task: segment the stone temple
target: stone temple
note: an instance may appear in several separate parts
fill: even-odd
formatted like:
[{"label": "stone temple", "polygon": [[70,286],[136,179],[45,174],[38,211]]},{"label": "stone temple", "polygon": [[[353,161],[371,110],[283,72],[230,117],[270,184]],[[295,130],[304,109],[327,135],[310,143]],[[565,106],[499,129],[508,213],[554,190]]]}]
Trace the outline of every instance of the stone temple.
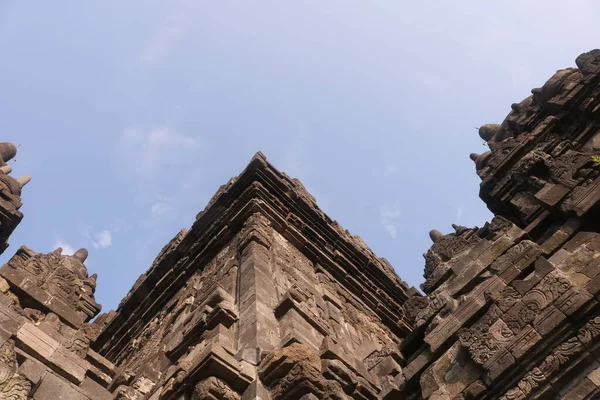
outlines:
[{"label": "stone temple", "polygon": [[[140,277],[115,311],[99,314],[101,307],[94,299],[97,278],[86,269],[87,250],[83,249],[68,257],[58,249],[46,255],[22,246],[0,270],[0,399],[145,400],[446,399],[600,399],[600,161],[600,50],[594,50],[576,58],[577,67],[561,70],[512,109],[502,124],[481,126],[479,132],[491,151],[471,155],[481,181],[480,196],[495,216],[481,228],[453,225],[453,233],[429,232],[433,243],[425,255],[422,292],[401,280],[387,261],[376,256],[359,237],[352,235],[322,212],[300,182],[275,169],[260,152],[243,172],[221,187],[188,230],[182,230],[162,249],[146,273]],[[0,144],[0,251],[6,250],[8,238],[21,219],[21,189],[30,178],[12,178],[7,161],[16,155],[14,144]]]}]

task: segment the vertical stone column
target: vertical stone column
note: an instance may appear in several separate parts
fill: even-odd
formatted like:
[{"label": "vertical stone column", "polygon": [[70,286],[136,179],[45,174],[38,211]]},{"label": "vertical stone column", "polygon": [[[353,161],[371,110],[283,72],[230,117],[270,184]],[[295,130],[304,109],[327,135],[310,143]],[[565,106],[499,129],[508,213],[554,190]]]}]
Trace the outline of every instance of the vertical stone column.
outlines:
[{"label": "vertical stone column", "polygon": [[254,365],[259,365],[261,351],[273,349],[279,343],[278,323],[273,312],[277,302],[276,295],[276,290],[270,266],[270,249],[272,242],[271,228],[268,220],[258,212],[248,219],[242,232],[242,238],[239,250],[239,283],[238,302],[239,308],[238,357]]}]

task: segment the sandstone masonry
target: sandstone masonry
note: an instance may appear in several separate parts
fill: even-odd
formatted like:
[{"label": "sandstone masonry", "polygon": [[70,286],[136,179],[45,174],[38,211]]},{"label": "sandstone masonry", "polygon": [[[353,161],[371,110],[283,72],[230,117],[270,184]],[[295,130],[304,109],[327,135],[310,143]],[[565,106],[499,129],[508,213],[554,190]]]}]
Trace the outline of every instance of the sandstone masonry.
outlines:
[{"label": "sandstone masonry", "polygon": [[[479,132],[491,151],[470,155],[482,180],[480,196],[495,216],[486,226],[470,228],[454,225],[452,233],[430,232],[433,245],[425,255],[423,294],[400,279],[386,259],[378,258],[359,237],[353,235],[323,213],[301,183],[276,170],[259,152],[243,172],[221,187],[188,230],[182,230],[166,245],[115,310],[102,315],[94,298],[96,275],[90,275],[85,265],[87,251],[83,248],[70,257],[58,250],[44,255],[22,246],[0,271],[0,399],[157,400],[476,399],[600,399],[600,167],[593,157],[600,156],[600,49],[578,56],[577,67],[559,71],[541,88],[532,90],[532,96],[514,105],[501,125],[484,125]],[[8,237],[20,221],[21,189],[29,177],[14,179],[6,162],[17,153],[14,144],[0,144],[0,251],[6,250]]]}]

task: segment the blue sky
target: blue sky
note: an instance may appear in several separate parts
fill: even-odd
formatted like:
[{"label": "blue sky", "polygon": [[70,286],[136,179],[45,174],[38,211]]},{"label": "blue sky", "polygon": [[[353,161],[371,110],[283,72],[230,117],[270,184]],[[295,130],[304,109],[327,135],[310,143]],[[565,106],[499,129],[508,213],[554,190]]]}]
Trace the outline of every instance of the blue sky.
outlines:
[{"label": "blue sky", "polygon": [[0,0],[0,110],[0,139],[21,145],[13,167],[15,176],[30,174],[34,178],[23,193],[23,219],[1,261],[5,262],[22,243],[39,252],[88,247],[88,269],[99,274],[96,297],[106,310],[113,309],[171,236],[190,224],[219,186],[240,172],[255,152],[261,149],[275,166],[302,181],[328,215],[365,240],[377,255],[388,258],[402,278],[415,287],[422,282],[423,254],[430,245],[428,230],[435,228],[449,233],[451,223],[480,227],[491,216],[478,197],[479,181],[468,153],[486,151],[474,127],[503,121],[512,104],[528,96],[531,88],[541,86],[557,69],[573,66],[576,55],[600,46],[600,2],[591,1],[440,1],[418,2],[386,1],[169,1],[33,2]]}]

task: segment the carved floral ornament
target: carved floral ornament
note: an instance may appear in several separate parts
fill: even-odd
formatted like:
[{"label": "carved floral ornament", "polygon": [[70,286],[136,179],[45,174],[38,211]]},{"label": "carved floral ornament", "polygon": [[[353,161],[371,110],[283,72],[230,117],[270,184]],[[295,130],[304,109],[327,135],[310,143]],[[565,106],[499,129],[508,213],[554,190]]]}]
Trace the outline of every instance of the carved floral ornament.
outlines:
[{"label": "carved floral ornament", "polygon": [[82,296],[93,298],[96,287],[97,274],[89,275],[84,263],[88,255],[87,249],[80,249],[71,256],[61,254],[63,248],[59,248],[49,254],[23,252],[20,258],[15,257],[14,262],[8,263],[11,267],[23,273],[40,288],[64,301],[66,303],[77,309]]},{"label": "carved floral ornament", "polygon": [[26,379],[17,373],[17,363],[16,354],[14,348],[14,342],[10,340],[4,343],[0,348],[0,399],[23,400],[28,399],[31,388],[31,383]]}]

